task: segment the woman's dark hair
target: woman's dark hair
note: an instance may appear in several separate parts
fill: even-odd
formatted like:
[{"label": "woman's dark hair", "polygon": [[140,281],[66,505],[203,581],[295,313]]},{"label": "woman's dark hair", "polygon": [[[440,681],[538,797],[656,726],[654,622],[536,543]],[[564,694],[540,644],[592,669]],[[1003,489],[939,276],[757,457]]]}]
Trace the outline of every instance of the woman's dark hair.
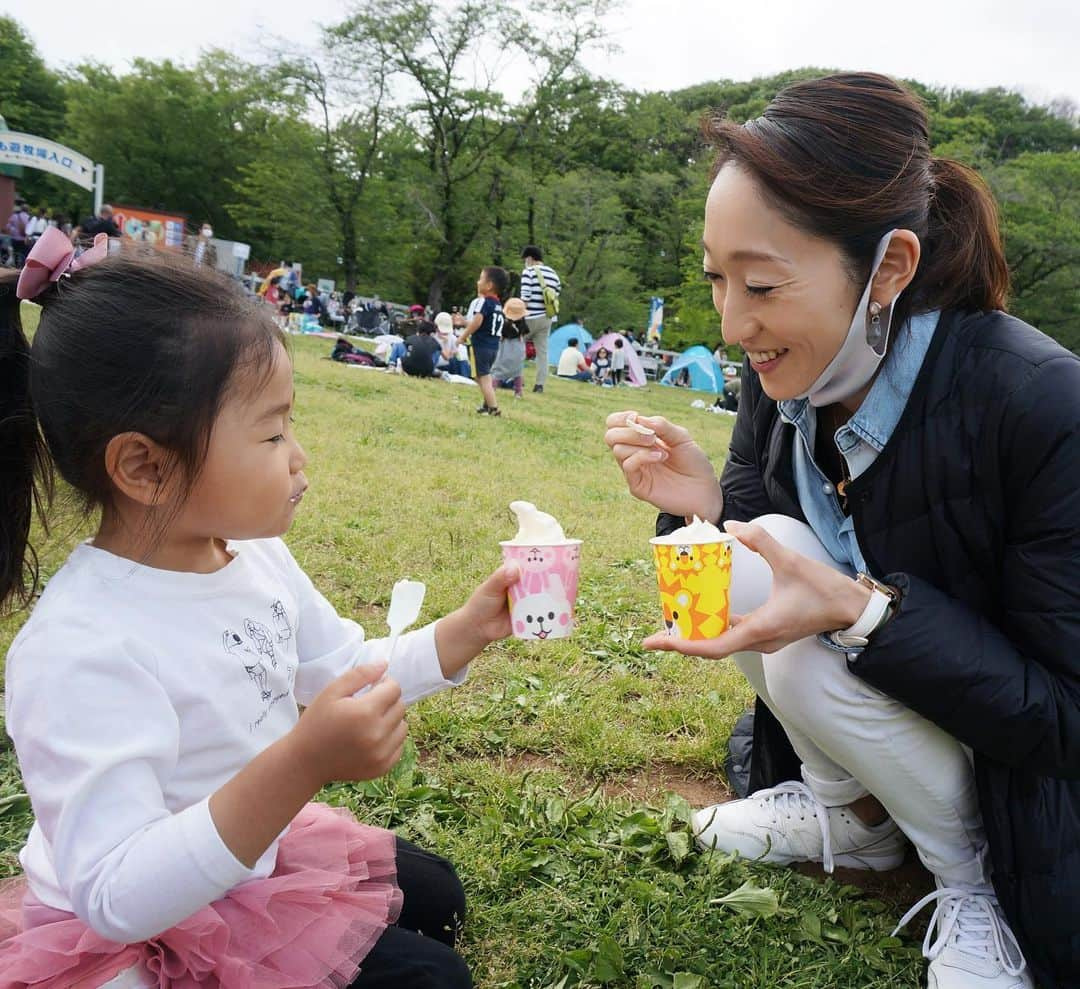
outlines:
[{"label": "woman's dark hair", "polygon": [[[206,458],[212,426],[227,396],[235,388],[255,388],[272,368],[276,343],[285,341],[265,302],[249,298],[229,279],[194,265],[188,257],[142,250],[138,254],[113,256],[62,279],[35,299],[44,307],[30,347],[21,330],[19,303],[14,294],[14,275],[0,276],[0,528],[0,610],[10,599],[25,605],[37,588],[36,558],[28,540],[34,504],[42,516],[54,469],[73,488],[87,512],[110,503],[113,488],[105,467],[105,450],[112,437],[125,432],[141,432],[171,452],[164,473],[181,477],[180,498],[171,504],[174,513],[190,492]],[[155,514],[153,536],[159,536],[170,519]]]},{"label": "woman's dark hair", "polygon": [[952,307],[979,310],[1005,309],[1009,274],[1001,242],[996,206],[988,188],[975,171],[956,161],[931,156],[926,108],[915,94],[889,77],[872,73],[844,73],[794,84],[781,91],[758,117],[742,125],[716,114],[703,121],[703,136],[718,150],[713,176],[727,163],[735,162],[757,180],[768,200],[799,228],[835,243],[846,257],[852,280],[861,286],[868,280],[876,244],[892,229],[909,229],[919,237],[923,249],[915,278],[894,305],[893,324],[899,327],[913,313]]}]

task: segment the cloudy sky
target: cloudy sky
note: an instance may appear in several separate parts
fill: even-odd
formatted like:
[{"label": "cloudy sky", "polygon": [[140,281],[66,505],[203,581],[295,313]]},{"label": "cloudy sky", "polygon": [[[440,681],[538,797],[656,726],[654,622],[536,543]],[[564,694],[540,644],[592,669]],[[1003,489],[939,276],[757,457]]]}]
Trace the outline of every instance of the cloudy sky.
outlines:
[{"label": "cloudy sky", "polygon": [[[589,68],[637,89],[672,89],[716,78],[743,79],[807,65],[848,69],[872,69],[933,84],[973,88],[1001,85],[1022,91],[1030,99],[1043,103],[1062,96],[1080,104],[1080,3],[1072,0],[800,0],[625,0],[621,12],[609,20],[610,35],[620,51],[586,58]],[[269,36],[290,38],[299,43],[316,43],[319,25],[341,19],[349,0],[185,0],[161,3],[144,0],[54,0],[50,4],[21,0],[0,0],[0,12],[15,16],[31,34],[47,62],[56,67],[90,57],[124,68],[134,57],[192,59],[203,47],[218,46],[256,57]],[[511,96],[516,83],[512,77],[505,82]],[[542,12],[544,3],[533,0],[532,8]]]}]

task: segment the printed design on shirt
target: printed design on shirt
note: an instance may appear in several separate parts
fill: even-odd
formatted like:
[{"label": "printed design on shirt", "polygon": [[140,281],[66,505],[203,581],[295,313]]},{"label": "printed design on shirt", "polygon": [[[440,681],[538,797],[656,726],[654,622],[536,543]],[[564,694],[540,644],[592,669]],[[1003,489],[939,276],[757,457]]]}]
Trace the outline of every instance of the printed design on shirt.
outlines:
[{"label": "printed design on shirt", "polygon": [[275,670],[277,666],[274,647],[269,630],[266,625],[251,619],[244,619],[244,625],[245,633],[255,646],[257,652],[268,659]]},{"label": "printed design on shirt", "polygon": [[292,636],[292,628],[289,622],[288,616],[282,601],[279,599],[273,602],[271,606],[272,617],[278,643],[286,643]]},{"label": "printed design on shirt", "polygon": [[230,656],[240,659],[249,677],[259,690],[263,700],[269,700],[272,695],[269,680],[269,673],[256,650],[252,649],[236,631],[231,629],[226,629],[223,634],[223,643],[225,650]]}]

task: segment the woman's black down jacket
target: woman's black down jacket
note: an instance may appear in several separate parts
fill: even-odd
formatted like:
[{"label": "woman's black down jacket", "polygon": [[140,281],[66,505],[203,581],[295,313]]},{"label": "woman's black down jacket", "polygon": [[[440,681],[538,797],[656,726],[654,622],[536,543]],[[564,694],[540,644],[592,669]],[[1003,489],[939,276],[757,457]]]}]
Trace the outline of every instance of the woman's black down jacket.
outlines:
[{"label": "woman's black down jacket", "polygon": [[[1080,359],[1028,325],[1002,313],[947,312],[943,315],[903,416],[881,456],[848,489],[857,538],[872,574],[901,589],[903,598],[896,616],[849,667],[853,673],[925,717],[974,750],[978,792],[991,851],[996,891],[1041,989],[1080,986]],[[729,456],[721,477],[725,520],[780,513],[801,519],[792,472],[792,434],[748,365]],[[759,703],[751,781],[754,789],[796,776],[798,763],[779,725]],[[683,520],[661,515],[657,530],[668,532]]]}]

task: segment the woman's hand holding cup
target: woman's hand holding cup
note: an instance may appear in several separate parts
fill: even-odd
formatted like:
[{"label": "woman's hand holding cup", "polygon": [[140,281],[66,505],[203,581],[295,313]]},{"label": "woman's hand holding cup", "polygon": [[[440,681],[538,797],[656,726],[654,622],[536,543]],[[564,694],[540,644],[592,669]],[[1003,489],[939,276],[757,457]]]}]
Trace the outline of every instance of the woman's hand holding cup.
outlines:
[{"label": "woman's hand holding cup", "polygon": [[640,416],[631,410],[609,414],[606,423],[605,441],[611,449],[624,474],[631,494],[664,512],[689,518],[694,515],[712,522],[720,518],[723,505],[721,489],[710,461],[685,428],[678,426],[659,416]]}]

